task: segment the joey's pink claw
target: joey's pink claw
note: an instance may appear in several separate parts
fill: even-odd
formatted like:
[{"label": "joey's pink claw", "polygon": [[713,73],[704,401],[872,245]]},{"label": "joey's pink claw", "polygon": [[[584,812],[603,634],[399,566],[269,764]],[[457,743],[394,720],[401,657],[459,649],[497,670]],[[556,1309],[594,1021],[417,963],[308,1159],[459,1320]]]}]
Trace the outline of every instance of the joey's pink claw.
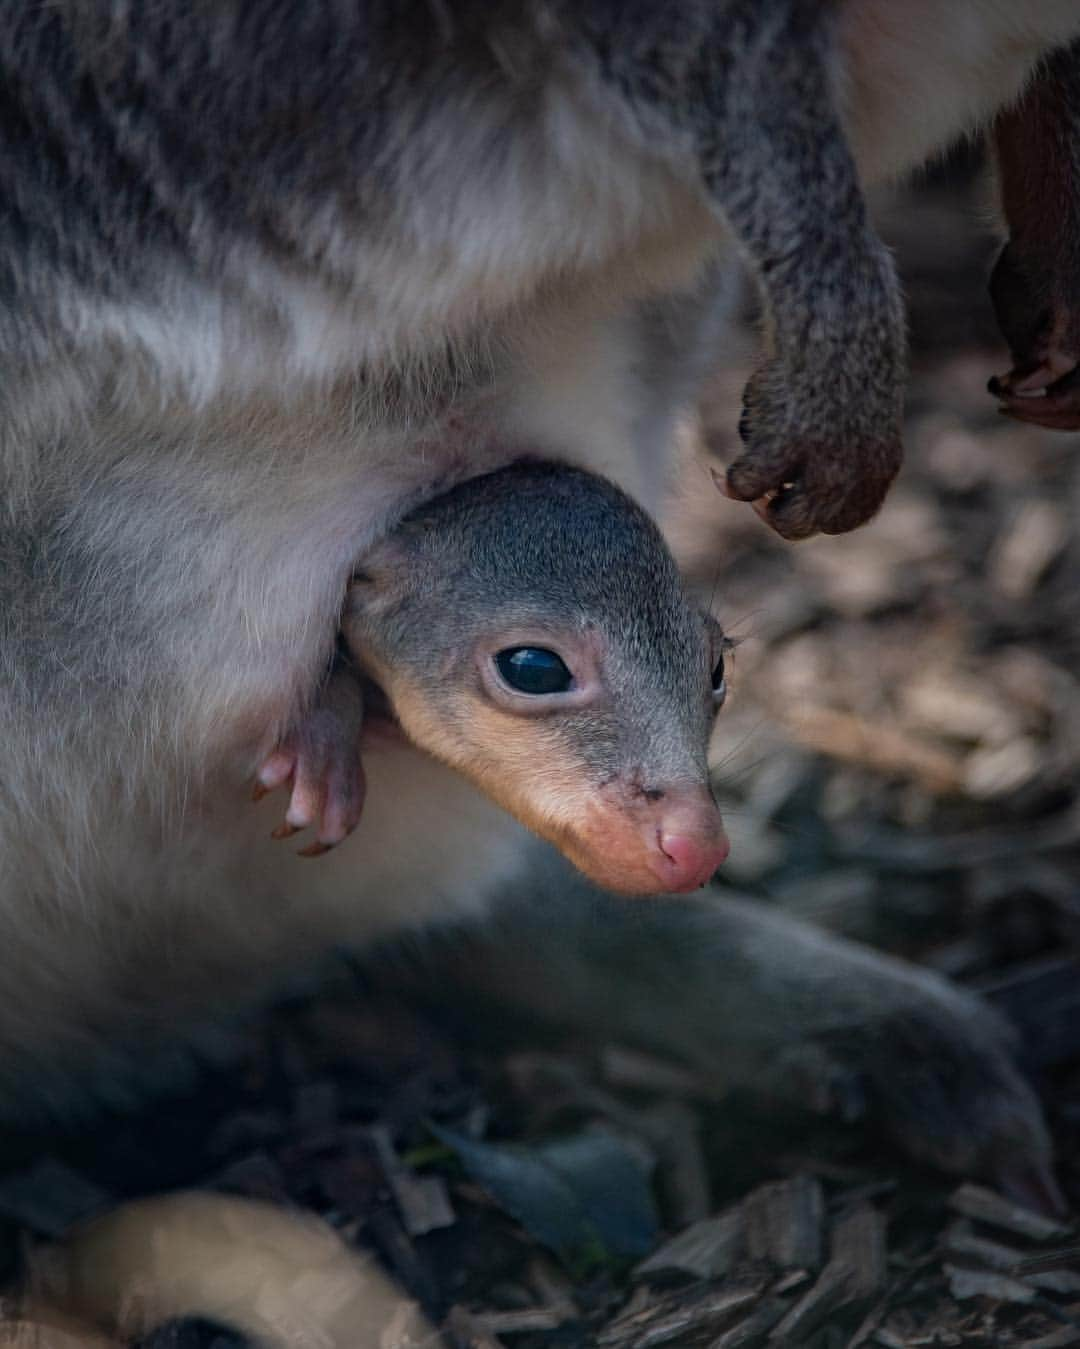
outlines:
[{"label": "joey's pink claw", "polygon": [[278,786],[290,784],[290,795],[285,820],[272,831],[272,839],[283,840],[307,829],[316,829],[316,839],[298,852],[301,857],[319,857],[341,842],[356,828],[361,816],[366,785],[359,755],[359,725],[345,720],[331,709],[323,708],[311,713],[306,721],[289,735],[286,745],[270,755],[259,771],[253,795],[256,802]]},{"label": "joey's pink claw", "polygon": [[321,856],[333,849],[336,845],[332,843],[314,842],[301,849],[298,850],[297,855],[305,858],[312,858]]}]

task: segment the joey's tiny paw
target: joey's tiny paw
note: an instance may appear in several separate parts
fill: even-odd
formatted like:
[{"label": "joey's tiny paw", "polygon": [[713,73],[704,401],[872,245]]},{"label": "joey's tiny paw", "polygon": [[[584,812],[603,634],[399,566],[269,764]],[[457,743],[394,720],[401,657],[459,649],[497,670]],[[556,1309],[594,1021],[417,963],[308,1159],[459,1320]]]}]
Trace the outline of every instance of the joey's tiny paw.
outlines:
[{"label": "joey's tiny paw", "polygon": [[272,831],[272,839],[285,839],[305,829],[316,829],[315,839],[297,852],[303,857],[316,857],[330,850],[356,828],[362,814],[365,785],[356,730],[333,711],[320,709],[311,713],[266,759],[257,773],[253,797],[257,801],[270,792],[288,784],[291,794],[284,821]]},{"label": "joey's tiny paw", "polygon": [[781,368],[770,362],[753,376],[746,387],[740,431],[746,449],[728,468],[720,488],[731,498],[752,503],[757,513],[784,538],[797,541],[819,532],[834,534],[850,531],[869,520],[879,509],[901,465],[903,455],[896,391],[887,376],[877,398],[833,408],[830,391],[818,386],[800,397],[799,380],[784,378]]},{"label": "joey's tiny paw", "polygon": [[978,1177],[1018,1200],[1050,1211],[1061,1206],[1061,1196],[1054,1176],[1051,1145],[1039,1101],[1014,1064],[1008,1031],[990,1009],[958,991],[939,1007],[931,1001],[880,1020],[846,1042],[828,1043],[828,1052],[866,1085],[869,1110],[910,1156],[953,1174]]}]

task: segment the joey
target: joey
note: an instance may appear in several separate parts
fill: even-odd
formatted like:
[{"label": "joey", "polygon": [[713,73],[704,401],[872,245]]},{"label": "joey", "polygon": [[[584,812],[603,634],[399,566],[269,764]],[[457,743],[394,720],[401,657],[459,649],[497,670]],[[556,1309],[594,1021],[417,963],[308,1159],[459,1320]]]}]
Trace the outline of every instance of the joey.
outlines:
[{"label": "joey", "polygon": [[[727,846],[708,784],[705,754],[714,715],[725,699],[724,638],[718,624],[691,605],[659,533],[640,509],[606,480],[565,466],[524,461],[464,483],[419,507],[362,558],[349,586],[342,621],[343,656],[331,677],[376,680],[380,692],[365,723],[373,771],[411,742],[501,804],[609,894],[688,891],[699,887],[723,859]],[[651,902],[626,924],[619,906],[536,845],[497,915],[428,941],[417,990],[447,989],[458,1011],[489,999],[511,1001],[585,1034],[617,1037],[687,1059],[702,1073],[769,1092],[832,1102],[881,1123],[910,1153],[947,1170],[982,1176],[1028,1204],[1060,1208],[1046,1132],[1030,1090],[1015,1066],[1012,1032],[986,1005],[935,976],[828,936],[765,907],[715,892],[701,901]],[[375,976],[406,984],[412,972],[380,953]],[[345,720],[342,740],[355,755],[354,727]]]},{"label": "joey", "polygon": [[[1080,37],[1077,0],[788,0],[610,4],[280,0],[30,5],[0,0],[0,722],[6,754],[0,792],[0,1111],[18,1117],[140,1098],[152,1047],[269,995],[337,950],[420,925],[476,918],[513,888],[543,908],[567,877],[540,864],[522,821],[607,886],[633,891],[698,884],[724,850],[703,773],[713,642],[667,572],[642,572],[657,543],[635,524],[639,558],[598,573],[594,602],[655,604],[612,638],[573,619],[569,633],[482,628],[493,576],[441,568],[455,533],[401,526],[463,485],[528,457],[606,473],[654,518],[663,515],[679,424],[724,339],[736,259],[746,260],[765,298],[765,346],[746,398],[746,449],[724,481],[788,538],[853,527],[873,514],[897,469],[904,354],[900,304],[891,265],[868,225],[860,185],[906,171],[1011,105],[1047,53]],[[772,1042],[792,1032],[777,1008],[777,933],[750,910],[706,906],[700,921],[718,937],[693,968],[693,1006],[725,982],[725,951],[740,947],[742,996],[724,1025],[765,1025]],[[920,1038],[950,1139],[970,1126],[932,1045],[961,1038],[982,1088],[1027,1123],[1018,1151],[1047,1160],[1035,1099],[1000,1069],[999,1038],[954,1023],[942,999]],[[803,1002],[858,1040],[874,1001],[844,996],[848,959],[825,941],[801,969]],[[685,970],[659,938],[683,919],[636,907],[625,931],[646,932],[640,1002],[623,1009],[642,1033],[646,998]],[[366,673],[390,699],[405,735],[388,736],[346,683],[325,683],[342,625]],[[867,990],[878,984],[895,1026],[922,1015],[924,990],[862,952]],[[314,864],[266,841],[283,816],[277,792],[245,806],[260,772],[267,788],[291,782],[290,819],[324,855]],[[536,547],[530,585],[592,537],[564,498],[550,546]],[[399,606],[448,638],[445,688],[425,658],[421,624],[393,626]],[[553,652],[581,687],[535,693],[559,666],[518,651]],[[445,607],[432,618],[408,587],[412,564]],[[989,1128],[950,1164],[984,1163]],[[896,1110],[924,1100],[917,1083],[890,1098]]]},{"label": "joey", "polygon": [[[625,894],[688,890],[702,886],[726,857],[727,843],[708,781],[706,753],[714,715],[724,699],[724,638],[717,622],[693,608],[656,525],[624,493],[595,475],[553,464],[525,461],[466,482],[415,510],[362,559],[348,591],[342,623],[343,644],[352,663],[379,683],[399,724],[414,743],[453,768],[565,854],[598,883]],[[309,823],[317,826],[316,840],[302,851],[309,857],[339,841],[359,820],[360,682],[339,659],[318,705],[259,770],[260,793],[291,779],[292,798],[280,838]]]}]

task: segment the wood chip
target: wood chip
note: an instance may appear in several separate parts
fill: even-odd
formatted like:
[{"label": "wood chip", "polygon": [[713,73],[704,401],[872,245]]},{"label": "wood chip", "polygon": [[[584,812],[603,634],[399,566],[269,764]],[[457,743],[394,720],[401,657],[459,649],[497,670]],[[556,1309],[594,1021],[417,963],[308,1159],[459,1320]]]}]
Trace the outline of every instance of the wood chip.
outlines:
[{"label": "wood chip", "polygon": [[1060,1253],[1048,1254],[1047,1258],[1026,1259],[1024,1252],[987,1239],[976,1234],[966,1219],[950,1226],[945,1235],[944,1245],[947,1253],[977,1261],[987,1269],[1007,1274],[1035,1288],[1064,1295],[1080,1294],[1080,1252],[1074,1248]]},{"label": "wood chip", "polygon": [[1074,1245],[1044,1252],[1034,1256],[1025,1256],[1022,1261],[1021,1272],[1025,1275],[1042,1271],[1057,1270],[1075,1271],[1080,1269],[1080,1246]]},{"label": "wood chip", "polygon": [[810,1289],[800,1297],[769,1335],[768,1343],[783,1348],[797,1342],[801,1343],[822,1326],[832,1313],[849,1300],[847,1289],[851,1273],[848,1268],[830,1264],[826,1267]]},{"label": "wood chip", "polygon": [[786,1313],[789,1304],[778,1298],[767,1298],[746,1318],[711,1342],[707,1349],[754,1349],[765,1342],[769,1334]]},{"label": "wood chip", "polygon": [[1035,1241],[1047,1241],[1066,1236],[1069,1229],[1060,1223],[1025,1208],[984,1187],[969,1183],[959,1187],[949,1196],[948,1204],[955,1212]]},{"label": "wood chip", "polygon": [[490,1331],[480,1324],[480,1319],[459,1304],[450,1309],[445,1320],[444,1327],[448,1339],[455,1349],[504,1349],[502,1342]]},{"label": "wood chip", "polygon": [[828,607],[848,617],[861,618],[904,602],[911,602],[918,594],[912,569],[897,568],[891,558],[867,546],[856,551],[849,549],[808,557],[815,565]]},{"label": "wood chip", "polygon": [[882,1288],[886,1274],[885,1226],[882,1215],[866,1203],[840,1217],[834,1224],[829,1261],[812,1287],[797,1301],[771,1333],[768,1343],[783,1346],[805,1339],[821,1326],[839,1308],[868,1300]]},{"label": "wood chip", "polygon": [[616,1349],[657,1349],[661,1346],[684,1346],[692,1335],[701,1338],[712,1330],[718,1331],[741,1310],[755,1305],[767,1286],[766,1279],[749,1278],[718,1288],[708,1288],[699,1294],[684,1290],[652,1301],[644,1307],[636,1300],[632,1312],[625,1312],[612,1321],[596,1338],[596,1345]]},{"label": "wood chip", "polygon": [[800,1269],[791,1271],[781,1277],[772,1285],[771,1294],[775,1296],[781,1296],[800,1288],[813,1278],[809,1271]]},{"label": "wood chip", "polygon": [[852,1300],[859,1300],[871,1297],[884,1286],[887,1264],[885,1221],[880,1211],[869,1204],[860,1204],[834,1221],[830,1252],[830,1264],[845,1266],[850,1272],[849,1289]]},{"label": "wood chip", "polygon": [[967,795],[977,800],[991,800],[1011,795],[1036,778],[1042,765],[1042,752],[1034,740],[1026,736],[1018,736],[1004,744],[983,747],[970,753],[964,763],[964,787]]},{"label": "wood chip", "polygon": [[951,1295],[960,1301],[976,1297],[986,1297],[994,1300],[1024,1305],[1033,1302],[1037,1295],[1036,1290],[1024,1282],[993,1271],[968,1269],[945,1263],[944,1268]]},{"label": "wood chip", "polygon": [[1021,506],[1005,535],[999,540],[990,559],[989,572],[991,583],[1002,595],[1014,600],[1025,599],[1031,595],[1048,568],[1061,552],[1070,534],[1066,516],[1059,506],[1047,500],[1032,499]]},{"label": "wood chip", "polygon": [[962,789],[964,779],[963,766],[959,758],[937,747],[917,741],[910,735],[853,714],[819,706],[803,706],[796,709],[775,709],[788,732],[803,747],[884,776],[912,780],[932,795],[955,794]]},{"label": "wood chip", "polygon": [[719,1277],[727,1273],[742,1256],[745,1242],[745,1223],[742,1207],[733,1207],[714,1217],[694,1223],[661,1246],[634,1269],[637,1277],[673,1272],[685,1273],[703,1279]]},{"label": "wood chip", "polygon": [[1022,1273],[1023,1281],[1044,1291],[1064,1296],[1075,1296],[1080,1293],[1080,1270],[1075,1266],[1070,1269],[1051,1269]]},{"label": "wood chip", "polygon": [[873,1334],[873,1342],[885,1349],[910,1349],[911,1341],[894,1334],[887,1328],[879,1328]]},{"label": "wood chip", "polygon": [[494,1336],[535,1332],[548,1332],[554,1330],[571,1318],[547,1307],[539,1307],[510,1311],[474,1312],[472,1318],[474,1324]]},{"label": "wood chip", "polygon": [[1080,1328],[1076,1327],[1066,1326],[1034,1339],[1025,1340],[1020,1344],[1019,1349],[1067,1349],[1071,1346],[1080,1345]]},{"label": "wood chip", "polygon": [[899,691],[905,722],[916,728],[944,738],[969,741],[973,743],[1000,744],[1013,738],[1021,731],[1021,725],[1004,699],[987,692],[985,681],[963,672],[927,670]]},{"label": "wood chip", "polygon": [[953,492],[969,492],[986,480],[990,467],[982,437],[971,434],[960,425],[947,425],[938,422],[930,424],[924,432],[928,469]]},{"label": "wood chip", "polygon": [[949,1227],[944,1236],[944,1245],[947,1253],[969,1257],[978,1261],[990,1269],[1008,1273],[1016,1272],[1022,1264],[1024,1253],[977,1235],[969,1220],[960,1220]]},{"label": "wood chip", "polygon": [[370,1133],[375,1149],[400,1212],[404,1226],[410,1236],[423,1235],[431,1231],[453,1225],[456,1219],[445,1182],[438,1176],[418,1176],[402,1164],[395,1150],[388,1130],[382,1125],[372,1125]]},{"label": "wood chip", "polygon": [[768,1261],[781,1268],[819,1269],[823,1261],[824,1200],[820,1183],[812,1176],[801,1174],[790,1179],[761,1186],[744,1200],[746,1252],[751,1259]]}]

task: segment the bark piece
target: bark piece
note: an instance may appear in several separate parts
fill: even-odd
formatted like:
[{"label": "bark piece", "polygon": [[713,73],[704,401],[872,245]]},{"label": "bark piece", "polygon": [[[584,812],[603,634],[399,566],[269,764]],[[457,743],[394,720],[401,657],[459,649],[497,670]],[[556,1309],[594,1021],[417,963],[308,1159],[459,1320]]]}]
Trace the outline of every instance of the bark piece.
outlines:
[{"label": "bark piece", "polygon": [[788,1180],[775,1182],[759,1187],[744,1202],[746,1250],[750,1259],[767,1260],[784,1269],[801,1268],[818,1269],[823,1261],[824,1200],[820,1183],[810,1175],[800,1174]]},{"label": "bark piece", "polygon": [[745,1223],[742,1207],[735,1207],[693,1224],[666,1242],[636,1268],[635,1272],[638,1277],[670,1272],[684,1273],[703,1279],[720,1277],[727,1273],[742,1256],[745,1243]]},{"label": "bark piece", "polygon": [[1070,1229],[1055,1221],[1021,1206],[984,1187],[969,1183],[957,1188],[949,1197],[948,1204],[955,1212],[1034,1241],[1047,1241],[1065,1236]]}]

